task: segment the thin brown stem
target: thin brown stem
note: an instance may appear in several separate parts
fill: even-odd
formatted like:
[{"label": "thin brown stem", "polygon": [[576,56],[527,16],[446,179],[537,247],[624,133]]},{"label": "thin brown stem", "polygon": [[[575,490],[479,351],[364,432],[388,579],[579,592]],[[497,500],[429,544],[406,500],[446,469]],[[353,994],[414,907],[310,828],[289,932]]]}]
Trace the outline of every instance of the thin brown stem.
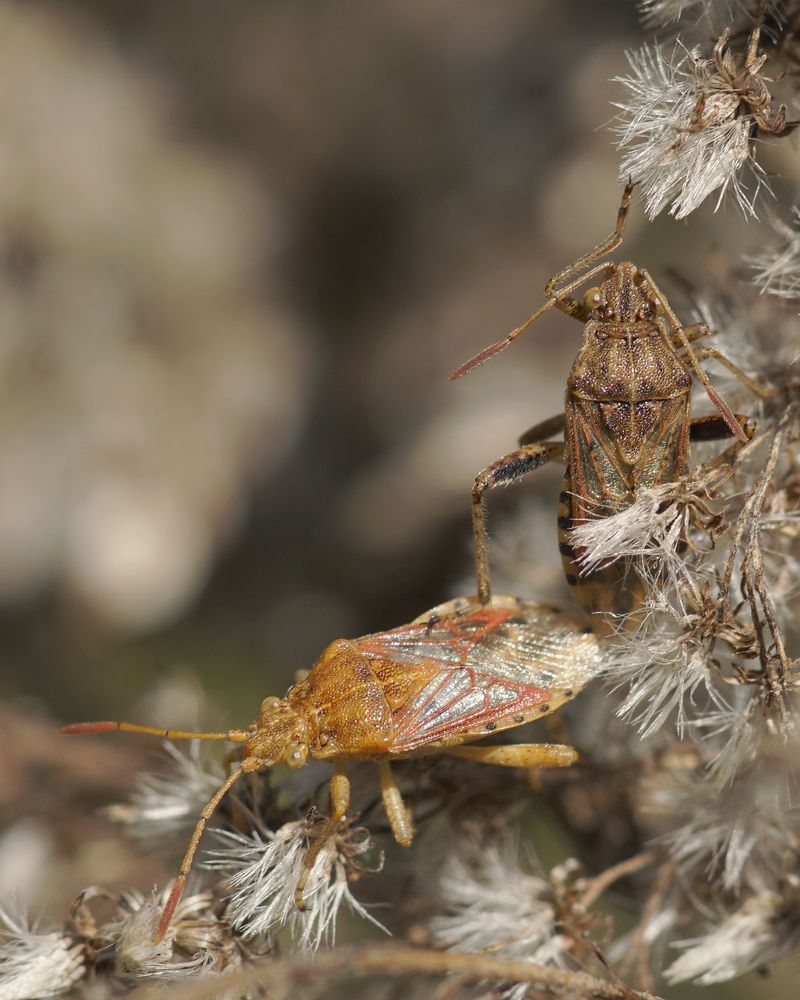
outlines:
[{"label": "thin brown stem", "polygon": [[312,961],[298,957],[262,960],[243,968],[208,979],[200,979],[183,986],[170,985],[162,988],[142,987],[129,994],[132,1000],[205,1000],[235,991],[242,992],[257,986],[267,987],[271,998],[296,996],[299,983],[340,977],[387,976],[437,976],[456,975],[470,982],[488,981],[509,984],[526,983],[540,990],[546,996],[562,998],[567,996],[574,1000],[660,1000],[652,994],[605,981],[586,973],[569,971],[520,960],[503,959],[479,954],[461,954],[399,946],[369,946],[358,948],[341,948],[316,955]]}]

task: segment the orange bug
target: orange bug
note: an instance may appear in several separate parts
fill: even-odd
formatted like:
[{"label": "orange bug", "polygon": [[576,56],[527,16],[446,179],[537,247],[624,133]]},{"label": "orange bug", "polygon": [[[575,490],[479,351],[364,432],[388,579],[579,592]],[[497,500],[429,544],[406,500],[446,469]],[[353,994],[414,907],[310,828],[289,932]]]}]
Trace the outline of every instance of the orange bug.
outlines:
[{"label": "orange bug", "polygon": [[309,847],[294,898],[303,910],[303,890],[316,857],[347,812],[351,788],[342,763],[348,759],[377,759],[383,803],[394,838],[403,846],[411,845],[414,825],[391,773],[390,760],[437,752],[491,764],[519,767],[565,767],[575,762],[578,753],[569,746],[550,744],[463,747],[459,745],[527,722],[552,711],[574,696],[601,668],[598,642],[586,626],[554,607],[498,595],[485,606],[465,597],[442,604],[404,626],[351,640],[338,639],[327,647],[306,677],[289,689],[284,699],[269,697],[262,702],[258,718],[246,728],[219,732],[183,732],[119,722],[90,722],[63,726],[61,732],[73,734],[122,730],[172,738],[227,740],[241,744],[225,761],[238,763],[202,810],[159,924],[157,938],[163,937],[182,892],[205,824],[228,790],[242,775],[279,764],[299,769],[309,758],[332,761],[336,767],[330,785],[332,813],[319,838]]}]

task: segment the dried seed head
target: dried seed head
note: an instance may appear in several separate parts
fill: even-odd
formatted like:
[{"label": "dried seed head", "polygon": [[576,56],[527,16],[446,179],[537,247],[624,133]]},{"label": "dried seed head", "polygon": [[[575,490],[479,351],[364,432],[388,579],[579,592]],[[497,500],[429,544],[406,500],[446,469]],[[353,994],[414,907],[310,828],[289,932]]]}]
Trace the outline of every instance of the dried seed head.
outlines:
[{"label": "dried seed head", "polygon": [[297,950],[313,952],[325,941],[334,942],[338,911],[344,902],[352,912],[383,929],[381,924],[350,893],[349,875],[365,870],[359,859],[371,848],[366,830],[343,827],[339,833],[325,842],[311,870],[305,889],[306,910],[298,911],[295,901],[295,888],[298,884],[309,839],[319,827],[318,817],[286,824],[275,832],[256,827],[250,835],[222,831],[220,837],[228,846],[212,852],[213,860],[206,865],[230,873],[229,883],[232,893],[226,915],[234,930],[248,940],[269,936],[287,925]]},{"label": "dried seed head", "polygon": [[84,944],[62,931],[40,933],[20,915],[0,908],[0,999],[5,1000],[29,1000],[33,997],[40,998],[57,997],[71,989],[86,974],[87,962]]},{"label": "dried seed head", "polygon": [[[649,216],[653,218],[669,205],[669,213],[680,219],[693,212],[711,193],[718,192],[716,208],[730,191],[745,214],[755,215],[754,202],[760,188],[767,186],[764,175],[755,162],[752,143],[759,126],[746,101],[745,94],[732,86],[718,59],[703,58],[698,49],[688,50],[677,42],[668,50],[656,43],[627,54],[631,73],[615,79],[628,91],[624,100],[614,103],[619,110],[613,129],[618,137],[618,147],[624,151],[619,173],[622,180],[630,177],[641,183]],[[747,167],[754,185],[749,191],[741,176]]]},{"label": "dried seed head", "polygon": [[726,917],[705,936],[675,943],[686,950],[665,971],[667,982],[674,983],[692,980],[701,985],[709,985],[731,979],[755,968],[767,966],[800,944],[800,923],[796,899],[789,901],[776,892],[762,892],[750,898],[737,910]]}]

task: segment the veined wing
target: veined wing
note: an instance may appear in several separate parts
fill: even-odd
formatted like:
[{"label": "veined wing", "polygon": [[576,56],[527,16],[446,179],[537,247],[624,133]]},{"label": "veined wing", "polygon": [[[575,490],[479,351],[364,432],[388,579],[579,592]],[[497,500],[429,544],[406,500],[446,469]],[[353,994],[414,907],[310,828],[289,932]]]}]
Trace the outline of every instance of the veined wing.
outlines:
[{"label": "veined wing", "polygon": [[575,695],[600,668],[600,657],[596,639],[585,627],[554,607],[507,597],[495,597],[489,605],[481,606],[473,600],[459,599],[433,609],[406,626],[354,640],[363,654],[376,659],[410,667],[425,667],[430,678],[411,700],[394,711],[396,738],[390,750],[402,753],[456,734],[475,734],[519,724]]}]

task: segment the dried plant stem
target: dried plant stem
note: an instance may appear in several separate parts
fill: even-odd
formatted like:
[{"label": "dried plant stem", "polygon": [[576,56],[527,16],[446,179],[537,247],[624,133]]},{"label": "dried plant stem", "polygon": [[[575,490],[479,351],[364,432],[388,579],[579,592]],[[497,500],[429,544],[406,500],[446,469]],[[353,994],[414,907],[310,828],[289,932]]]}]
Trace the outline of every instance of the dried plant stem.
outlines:
[{"label": "dried plant stem", "polygon": [[205,1000],[233,990],[245,990],[257,985],[269,987],[271,1000],[294,996],[298,983],[335,977],[424,975],[429,976],[456,975],[466,982],[489,980],[507,984],[528,983],[552,997],[568,996],[573,1000],[661,1000],[651,993],[604,981],[582,972],[574,972],[517,960],[509,960],[475,954],[463,954],[396,946],[371,946],[360,948],[342,948],[318,954],[312,961],[294,957],[256,962],[247,967],[209,979],[191,982],[181,988],[172,983],[168,989],[148,987],[140,988],[129,994],[132,1000],[160,1000],[168,996],[173,1000]]},{"label": "dried plant stem", "polygon": [[651,864],[655,858],[654,852],[646,851],[621,862],[605,870],[591,880],[581,900],[582,905],[588,910],[615,881],[634,873]]},{"label": "dried plant stem", "polygon": [[638,980],[645,989],[652,989],[652,977],[650,973],[649,960],[650,949],[646,934],[648,924],[658,912],[660,905],[671,884],[677,868],[677,861],[673,857],[663,863],[656,876],[651,893],[643,908],[641,917],[634,935],[633,942],[627,953],[627,957],[623,965],[623,974],[629,974],[630,967],[636,961]]}]

